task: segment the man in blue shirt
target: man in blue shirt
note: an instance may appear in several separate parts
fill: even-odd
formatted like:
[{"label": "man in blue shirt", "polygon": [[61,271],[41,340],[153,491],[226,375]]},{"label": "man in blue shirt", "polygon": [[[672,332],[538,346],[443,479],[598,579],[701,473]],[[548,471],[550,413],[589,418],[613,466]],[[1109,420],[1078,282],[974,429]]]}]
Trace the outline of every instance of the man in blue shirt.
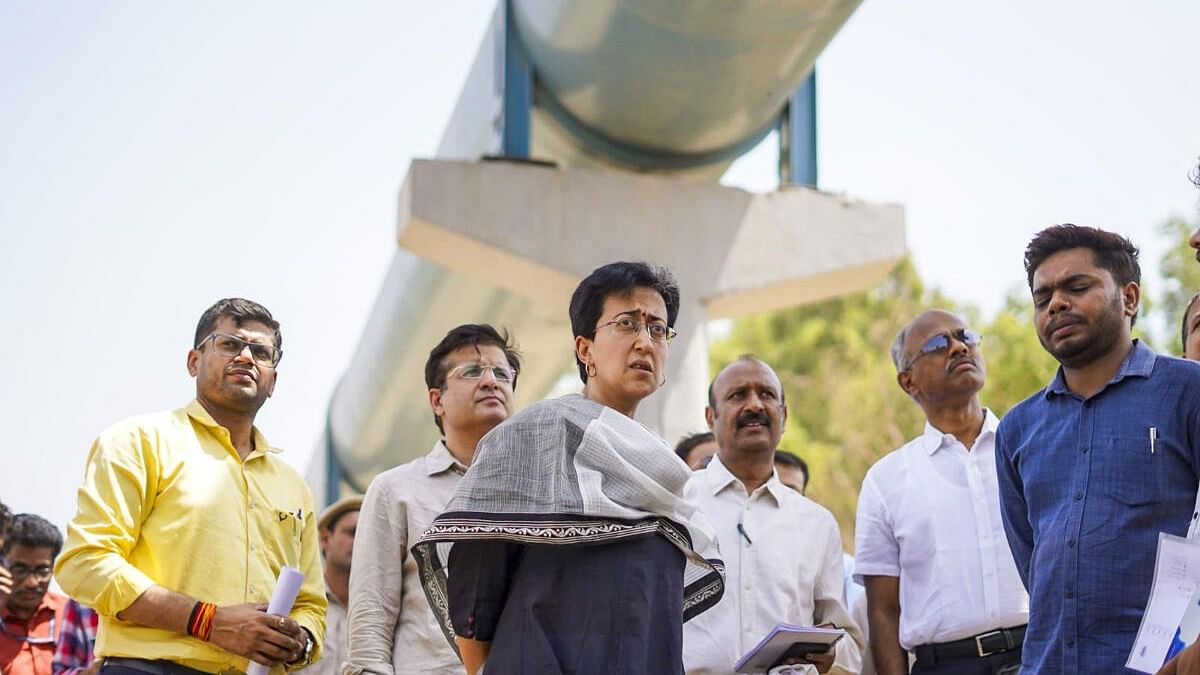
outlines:
[{"label": "man in blue shirt", "polygon": [[1130,336],[1140,303],[1138,251],[1125,237],[1093,228],[1062,224],[1039,232],[1026,249],[1025,265],[1035,307],[1035,327],[1042,345],[1061,365],[1053,381],[1012,409],[998,427],[996,452],[1004,525],[1017,566],[1030,595],[1030,619],[1024,645],[1022,673],[1130,673],[1124,667],[1148,598],[1159,533],[1186,534],[1200,478],[1200,364],[1157,354]]}]

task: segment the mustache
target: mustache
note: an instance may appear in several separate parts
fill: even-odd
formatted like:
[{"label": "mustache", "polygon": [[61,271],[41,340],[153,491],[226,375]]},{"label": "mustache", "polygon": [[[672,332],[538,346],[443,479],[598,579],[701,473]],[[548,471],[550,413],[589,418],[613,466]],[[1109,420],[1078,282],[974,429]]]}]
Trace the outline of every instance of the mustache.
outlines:
[{"label": "mustache", "polygon": [[948,365],[946,369],[947,372],[951,372],[960,365],[965,362],[974,365],[978,365],[975,359],[969,356],[963,356],[959,358],[951,361]]},{"label": "mustache", "polygon": [[1065,326],[1084,323],[1083,318],[1076,314],[1066,314],[1050,322],[1047,326],[1046,331],[1047,335],[1053,334],[1058,329]]},{"label": "mustache", "polygon": [[737,427],[740,428],[756,422],[766,427],[770,427],[770,419],[765,413],[759,412],[749,412],[741,414],[737,419]]}]

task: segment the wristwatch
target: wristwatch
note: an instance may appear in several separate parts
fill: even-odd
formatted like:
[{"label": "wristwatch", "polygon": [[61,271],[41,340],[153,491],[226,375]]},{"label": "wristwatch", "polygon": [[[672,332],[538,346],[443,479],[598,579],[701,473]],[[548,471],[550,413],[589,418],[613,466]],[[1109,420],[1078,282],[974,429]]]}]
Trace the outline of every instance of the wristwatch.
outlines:
[{"label": "wristwatch", "polygon": [[305,641],[302,655],[296,660],[287,664],[289,666],[305,666],[309,664],[311,659],[314,643],[313,636],[307,628],[300,626],[304,631],[305,637]]}]

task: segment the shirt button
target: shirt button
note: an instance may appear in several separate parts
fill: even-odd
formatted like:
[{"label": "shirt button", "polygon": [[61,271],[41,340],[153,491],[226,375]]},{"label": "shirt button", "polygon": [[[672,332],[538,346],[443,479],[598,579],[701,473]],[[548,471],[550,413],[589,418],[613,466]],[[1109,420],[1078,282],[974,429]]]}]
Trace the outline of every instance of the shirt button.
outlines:
[{"label": "shirt button", "polygon": [[1066,641],[1066,646],[1069,648],[1073,648],[1076,642],[1072,639],[1070,639]]},{"label": "shirt button", "polygon": [[1086,447],[1081,448],[1081,453],[1082,453],[1086,454],[1089,450],[1089,447],[1085,446]]},{"label": "shirt button", "polygon": [[1082,500],[1084,496],[1084,492],[1079,492],[1075,493],[1074,498],[1077,501]]},{"label": "shirt button", "polygon": [[1070,589],[1068,589],[1065,594],[1067,598],[1074,598],[1075,596],[1074,591]]},{"label": "shirt button", "polygon": [[1069,539],[1067,543],[1069,548],[1074,548],[1076,544],[1076,540],[1074,539]]},{"label": "shirt button", "polygon": [[248,592],[252,594],[256,593],[256,587],[252,585],[248,587]]}]

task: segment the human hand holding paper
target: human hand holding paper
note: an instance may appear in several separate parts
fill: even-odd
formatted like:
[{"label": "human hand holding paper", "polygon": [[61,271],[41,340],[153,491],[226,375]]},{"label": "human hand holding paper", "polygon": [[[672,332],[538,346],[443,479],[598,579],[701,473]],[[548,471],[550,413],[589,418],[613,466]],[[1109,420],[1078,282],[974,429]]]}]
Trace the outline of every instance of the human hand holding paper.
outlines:
[{"label": "human hand holding paper", "polygon": [[[304,579],[304,575],[296,568],[284,566],[280,571],[276,586],[266,612],[280,618],[279,629],[285,628],[287,622],[286,618],[294,603]],[[252,661],[247,670],[247,675],[268,675],[268,666]]]}]

